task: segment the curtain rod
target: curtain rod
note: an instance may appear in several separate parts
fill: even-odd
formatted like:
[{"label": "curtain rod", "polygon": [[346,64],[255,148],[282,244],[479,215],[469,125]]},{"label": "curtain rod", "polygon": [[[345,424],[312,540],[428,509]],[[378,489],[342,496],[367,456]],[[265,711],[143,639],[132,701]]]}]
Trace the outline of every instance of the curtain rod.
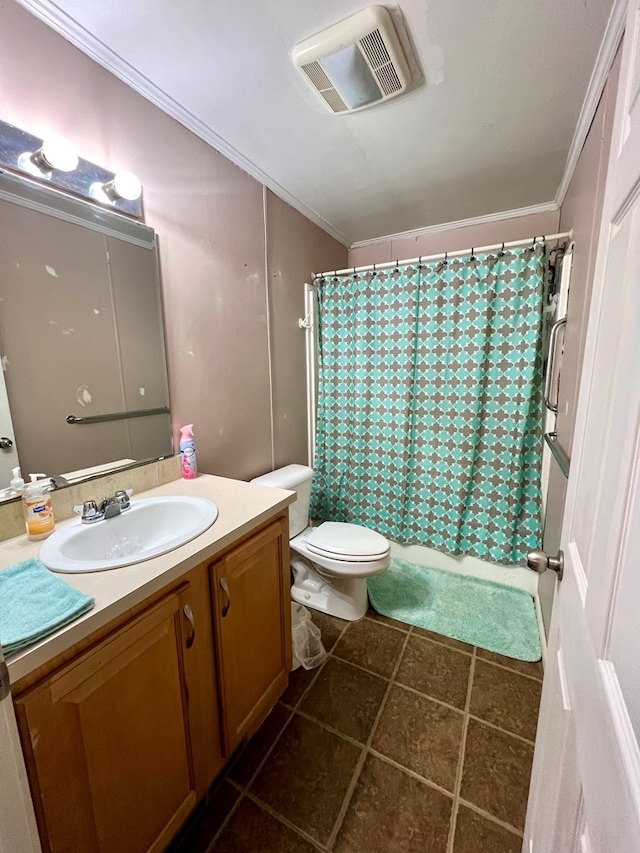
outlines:
[{"label": "curtain rod", "polygon": [[[406,264],[414,264],[459,256],[475,252],[484,253],[504,248],[512,248],[518,246],[523,246],[536,241],[536,237],[514,241],[447,252],[443,252],[432,255],[386,262],[379,264],[373,264],[343,269],[335,271],[331,270],[320,273],[312,273],[312,280],[327,276],[378,270],[393,268],[399,263]],[[543,241],[549,241],[572,238],[572,231],[540,236]]]}]

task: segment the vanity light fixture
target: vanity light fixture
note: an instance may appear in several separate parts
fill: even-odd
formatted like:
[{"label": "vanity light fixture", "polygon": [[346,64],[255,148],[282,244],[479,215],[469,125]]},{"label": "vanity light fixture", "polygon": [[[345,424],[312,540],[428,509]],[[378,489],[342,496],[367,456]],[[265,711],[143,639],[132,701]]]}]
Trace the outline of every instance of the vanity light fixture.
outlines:
[{"label": "vanity light fixture", "polygon": [[131,172],[123,171],[116,173],[106,170],[100,166],[78,157],[70,143],[59,137],[38,138],[6,122],[0,121],[0,172],[4,166],[9,171],[25,174],[56,188],[92,201],[116,211],[142,219],[142,188],[139,180]]}]

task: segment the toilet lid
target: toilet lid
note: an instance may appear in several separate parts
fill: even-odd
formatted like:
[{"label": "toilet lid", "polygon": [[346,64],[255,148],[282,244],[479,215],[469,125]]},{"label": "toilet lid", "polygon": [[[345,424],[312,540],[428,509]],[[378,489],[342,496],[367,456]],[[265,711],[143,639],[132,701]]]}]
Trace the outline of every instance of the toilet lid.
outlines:
[{"label": "toilet lid", "polygon": [[325,555],[333,556],[338,559],[383,557],[388,553],[389,543],[381,534],[360,525],[336,522],[324,522],[309,533],[306,541],[310,550]]}]

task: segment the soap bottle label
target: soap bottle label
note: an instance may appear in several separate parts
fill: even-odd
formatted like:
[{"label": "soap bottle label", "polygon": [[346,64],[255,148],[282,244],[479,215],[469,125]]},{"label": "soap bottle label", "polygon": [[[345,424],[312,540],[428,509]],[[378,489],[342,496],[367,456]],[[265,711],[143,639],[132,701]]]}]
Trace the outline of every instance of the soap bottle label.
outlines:
[{"label": "soap bottle label", "polygon": [[41,496],[30,501],[25,500],[25,523],[27,535],[30,540],[35,541],[43,539],[50,535],[55,530],[55,524],[51,499],[46,496]]}]

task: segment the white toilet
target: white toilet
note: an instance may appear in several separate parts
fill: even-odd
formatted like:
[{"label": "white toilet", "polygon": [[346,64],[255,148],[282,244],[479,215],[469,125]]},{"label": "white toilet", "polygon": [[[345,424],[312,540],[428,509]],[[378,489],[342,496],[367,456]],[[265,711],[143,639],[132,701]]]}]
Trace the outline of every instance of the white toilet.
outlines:
[{"label": "white toilet", "polygon": [[312,608],[351,621],[363,618],[368,606],[366,577],[384,572],[390,564],[390,547],[385,537],[366,527],[350,523],[326,522],[312,528],[309,523],[309,508],[313,470],[307,466],[292,464],[254,479],[251,483],[295,491],[298,499],[289,507],[290,527],[291,567],[295,578],[291,592],[293,600]]}]

